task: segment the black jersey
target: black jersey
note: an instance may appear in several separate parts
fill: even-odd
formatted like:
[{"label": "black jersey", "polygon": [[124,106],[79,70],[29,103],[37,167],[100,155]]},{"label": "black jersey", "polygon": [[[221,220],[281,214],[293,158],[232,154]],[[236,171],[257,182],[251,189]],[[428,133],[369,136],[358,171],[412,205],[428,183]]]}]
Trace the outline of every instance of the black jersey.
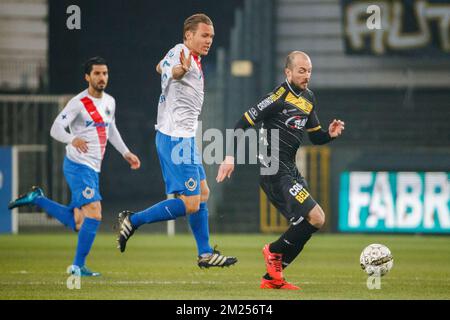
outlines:
[{"label": "black jersey", "polygon": [[[235,129],[245,129],[256,124],[261,123],[261,139],[265,139],[264,143],[268,144],[268,154],[272,159],[275,154],[279,154],[279,170],[291,172],[296,169],[295,162],[295,157],[298,149],[302,144],[305,131],[309,133],[310,140],[315,144],[323,144],[328,142],[332,139],[327,131],[322,130],[316,111],[316,101],[313,93],[310,89],[302,90],[294,87],[286,80],[255,105],[248,109],[236,125]],[[278,147],[272,142],[273,128],[278,130]],[[260,154],[259,158],[262,165],[267,165],[265,157]]]}]

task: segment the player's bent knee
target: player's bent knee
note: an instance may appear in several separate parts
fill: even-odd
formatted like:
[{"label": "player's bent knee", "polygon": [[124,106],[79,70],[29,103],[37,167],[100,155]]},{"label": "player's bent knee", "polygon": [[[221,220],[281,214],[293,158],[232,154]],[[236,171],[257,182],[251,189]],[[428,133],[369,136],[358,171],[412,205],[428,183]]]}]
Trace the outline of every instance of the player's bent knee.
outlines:
[{"label": "player's bent knee", "polygon": [[186,214],[192,214],[198,212],[200,208],[200,202],[201,198],[199,194],[198,196],[180,196],[180,197],[184,203],[186,208]]},{"label": "player's bent knee", "polygon": [[187,205],[186,206],[186,214],[193,214],[199,211],[200,207],[200,202],[196,203],[191,203]]},{"label": "player's bent knee", "polygon": [[325,223],[325,215],[322,209],[319,205],[316,205],[310,212],[307,217],[308,222],[315,227],[320,229]]},{"label": "player's bent knee", "polygon": [[201,196],[201,202],[207,202],[209,198],[210,192],[209,188],[208,188],[205,190],[202,189]]},{"label": "player's bent knee", "polygon": [[100,221],[102,220],[102,216],[101,213],[94,213],[96,214],[91,214],[89,217],[89,218],[94,219]]},{"label": "player's bent knee", "polygon": [[199,199],[186,199],[188,200],[184,201],[184,205],[186,206],[186,214],[191,214],[196,213],[199,209],[200,211],[200,197],[197,198]]},{"label": "player's bent knee", "polygon": [[75,230],[77,233],[80,229],[82,224],[83,224],[84,220],[84,215],[82,211],[83,210],[77,209],[79,208],[74,208],[74,216],[75,226]]},{"label": "player's bent knee", "polygon": [[83,216],[79,217],[79,218],[75,220],[75,231],[78,232],[81,228],[82,225],[84,221],[84,216]]},{"label": "player's bent knee", "polygon": [[101,210],[101,206],[100,202],[92,202],[94,203],[90,203],[82,207],[85,218],[86,217],[100,221],[102,220]]},{"label": "player's bent knee", "polygon": [[75,228],[75,232],[81,231],[80,230],[82,225],[84,221],[84,220],[79,221],[81,222],[76,222]]},{"label": "player's bent knee", "polygon": [[206,180],[202,180],[201,185],[201,202],[207,202],[209,198],[210,192],[210,190],[206,182]]}]

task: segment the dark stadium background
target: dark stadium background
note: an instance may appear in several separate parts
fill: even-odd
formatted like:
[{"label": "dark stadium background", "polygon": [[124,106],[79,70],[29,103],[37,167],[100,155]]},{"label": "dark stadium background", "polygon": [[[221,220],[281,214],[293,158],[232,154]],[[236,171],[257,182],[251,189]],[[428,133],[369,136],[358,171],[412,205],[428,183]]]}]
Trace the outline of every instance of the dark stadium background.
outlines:
[{"label": "dark stadium background", "polygon": [[[375,52],[372,35],[364,35],[361,49],[350,42],[353,30],[347,24],[351,16],[350,8],[371,1],[343,0],[313,0],[152,1],[98,0],[94,1],[36,0],[17,2],[6,0],[3,4],[0,39],[0,62],[1,124],[0,146],[37,144],[47,146],[49,151],[44,154],[24,154],[18,162],[23,173],[19,182],[19,193],[25,192],[31,184],[42,183],[50,197],[64,203],[70,201],[60,169],[64,147],[50,138],[49,129],[59,103],[41,104],[35,102],[44,94],[51,99],[63,94],[74,95],[86,88],[82,67],[83,62],[96,54],[109,60],[110,80],[107,90],[117,101],[117,123],[125,141],[142,160],[142,169],[132,172],[115,149],[108,147],[101,176],[101,191],[104,198],[102,231],[110,230],[118,211],[125,209],[140,210],[165,198],[163,183],[154,143],[154,126],[161,81],[154,67],[172,46],[182,41],[182,26],[185,18],[196,12],[205,12],[214,20],[216,36],[211,52],[203,61],[206,89],[205,101],[202,113],[203,128],[230,129],[246,109],[283,80],[283,65],[286,54],[293,50],[303,50],[310,54],[314,66],[310,88],[315,92],[319,117],[324,128],[334,117],[344,120],[347,128],[341,138],[320,149],[301,148],[306,158],[297,164],[308,164],[304,171],[313,195],[324,208],[327,215],[327,223],[323,231],[340,231],[338,223],[340,217],[348,217],[338,198],[346,192],[340,185],[342,173],[360,171],[417,172],[449,172],[450,156],[450,53],[444,46],[439,20],[430,16],[425,17],[429,32],[427,40],[402,49],[391,28],[384,26],[383,53]],[[268,226],[263,223],[264,196],[260,196],[258,184],[258,167],[254,165],[238,165],[231,181],[218,185],[215,181],[217,165],[205,166],[211,193],[209,202],[212,232],[278,232],[287,226],[276,219]],[[395,1],[403,11],[401,16],[392,14],[393,2],[384,2],[387,18],[401,25],[401,32],[408,35],[421,32],[414,9],[419,1]],[[43,215],[20,215],[24,232],[28,222],[39,224],[37,229],[64,230]],[[66,26],[68,6],[74,4],[81,8],[81,30],[69,30]],[[252,73],[245,78],[232,73],[231,68],[235,60],[245,60],[253,66]],[[448,7],[448,0],[426,0],[422,5]],[[322,156],[313,161],[314,155],[325,155],[330,154],[327,167],[320,167]],[[165,231],[165,223],[143,227],[147,230]],[[177,232],[186,230],[185,218],[176,222]],[[11,93],[20,94],[12,104],[6,95]],[[12,113],[26,110],[22,118],[12,118]],[[48,172],[41,173],[42,160]],[[274,211],[266,210],[269,215],[277,216]],[[364,18],[364,14],[359,12],[360,23]],[[33,112],[40,112],[38,119]]]},{"label": "dark stadium background", "polygon": [[[175,313],[175,306],[196,305],[182,301],[204,300],[224,300],[230,306],[256,305],[251,301],[292,300],[279,308],[273,304],[278,314],[285,306],[294,308],[310,299],[353,300],[450,299],[450,37],[450,0],[407,0],[385,1],[361,0],[70,0],[0,0],[0,299],[141,299],[170,300],[172,308],[165,308],[166,314]],[[216,36],[210,53],[202,62],[205,75],[205,98],[201,116],[203,132],[213,127],[218,133],[232,127],[244,111],[284,80],[285,55],[294,50],[303,50],[311,57],[313,68],[310,86],[317,100],[315,106],[323,127],[336,118],[346,122],[342,137],[325,146],[312,146],[306,136],[297,153],[296,164],[308,182],[310,193],[324,209],[327,223],[309,241],[300,255],[285,271],[286,280],[302,287],[302,291],[258,289],[265,267],[261,248],[279,238],[289,225],[259,189],[259,165],[237,165],[232,179],[216,184],[217,165],[204,165],[209,185],[210,243],[224,254],[236,256],[240,262],[229,269],[198,269],[195,239],[189,232],[185,216],[175,221],[176,236],[169,232],[173,222],[141,226],[123,254],[116,249],[116,233],[110,232],[119,211],[144,209],[166,197],[154,140],[160,81],[154,67],[171,47],[182,41],[182,24],[187,17],[199,11],[208,14],[214,22]],[[101,278],[83,278],[80,290],[71,290],[70,281],[77,277],[65,273],[72,261],[79,234],[72,232],[38,208],[25,206],[10,211],[6,205],[33,185],[41,185],[48,197],[62,204],[70,203],[70,193],[61,169],[66,146],[50,137],[50,128],[57,114],[73,96],[86,88],[82,63],[96,54],[109,61],[110,79],[107,90],[117,101],[117,125],[126,143],[143,160],[141,169],[133,172],[113,147],[108,146],[100,177],[103,200],[102,223],[87,261],[88,267],[103,274]],[[390,249],[395,264],[384,278],[370,277],[361,268],[360,254],[370,244],[382,244]],[[68,30],[66,23],[71,14],[66,11],[72,4],[81,9],[81,30]],[[380,11],[380,17],[366,11],[375,4]],[[375,17],[381,23],[375,28],[366,22]],[[379,304],[372,311],[383,312]],[[204,138],[202,147],[211,143]],[[236,304],[226,301],[250,301]]]},{"label": "dark stadium background", "polygon": [[117,119],[118,127],[130,149],[140,157],[143,166],[137,171],[127,170],[127,164],[110,145],[103,164],[101,178],[101,188],[104,199],[103,205],[106,222],[110,222],[111,215],[116,215],[118,208],[135,210],[144,208],[160,201],[165,195],[164,186],[154,143],[157,103],[160,92],[160,78],[155,71],[155,66],[171,47],[182,41],[183,21],[190,15],[199,12],[206,13],[215,23],[215,37],[211,52],[203,61],[205,76],[208,82],[208,71],[214,68],[215,54],[217,46],[228,46],[230,32],[236,7],[242,6],[243,0],[219,1],[196,0],[184,1],[139,1],[132,3],[126,0],[112,1],[101,0],[97,1],[82,0],[75,3],[81,8],[82,30],[67,30],[66,25],[67,16],[66,9],[74,1],[49,1],[49,93],[56,94],[77,93],[85,89],[86,85],[84,78],[82,64],[88,58],[97,55],[104,57],[109,62],[110,76],[107,92],[115,97],[117,105]]}]

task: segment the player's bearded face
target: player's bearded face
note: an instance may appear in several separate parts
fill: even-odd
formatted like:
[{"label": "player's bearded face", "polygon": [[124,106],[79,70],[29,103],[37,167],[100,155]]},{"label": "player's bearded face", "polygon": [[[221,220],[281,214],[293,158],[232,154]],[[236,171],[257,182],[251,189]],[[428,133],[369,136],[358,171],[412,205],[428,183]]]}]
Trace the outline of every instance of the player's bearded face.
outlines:
[{"label": "player's bearded face", "polygon": [[188,42],[190,42],[190,48],[193,52],[193,54],[198,55],[203,55],[203,56],[207,55],[209,51],[213,41],[214,35],[214,30],[213,26],[202,23],[199,23],[195,32],[191,32],[188,35]]},{"label": "player's bearded face", "polygon": [[312,65],[310,60],[302,57],[296,57],[293,64],[292,69],[287,69],[286,74],[287,72],[287,77],[289,82],[293,84],[300,89],[305,90],[308,86],[311,77],[312,69]]},{"label": "player's bearded face", "polygon": [[108,82],[108,69],[106,65],[94,65],[90,74],[86,76],[86,79],[93,88],[97,91],[101,91],[105,90],[106,87]]}]

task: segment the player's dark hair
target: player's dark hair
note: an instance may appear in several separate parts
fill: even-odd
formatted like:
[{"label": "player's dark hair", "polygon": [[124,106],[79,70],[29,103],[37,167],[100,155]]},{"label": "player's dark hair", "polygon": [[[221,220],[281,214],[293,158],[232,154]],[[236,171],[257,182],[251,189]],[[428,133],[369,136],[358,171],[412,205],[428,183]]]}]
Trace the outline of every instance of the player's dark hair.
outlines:
[{"label": "player's dark hair", "polygon": [[84,65],[84,70],[85,74],[90,75],[91,72],[94,65],[106,65],[107,67],[107,63],[105,59],[99,56],[95,56],[97,57],[93,57],[86,61]]},{"label": "player's dark hair", "polygon": [[189,17],[184,21],[183,34],[183,38],[185,41],[186,37],[186,32],[189,31],[195,32],[197,29],[199,23],[204,23],[208,25],[213,25],[212,21],[207,15],[200,13],[193,15]]}]

